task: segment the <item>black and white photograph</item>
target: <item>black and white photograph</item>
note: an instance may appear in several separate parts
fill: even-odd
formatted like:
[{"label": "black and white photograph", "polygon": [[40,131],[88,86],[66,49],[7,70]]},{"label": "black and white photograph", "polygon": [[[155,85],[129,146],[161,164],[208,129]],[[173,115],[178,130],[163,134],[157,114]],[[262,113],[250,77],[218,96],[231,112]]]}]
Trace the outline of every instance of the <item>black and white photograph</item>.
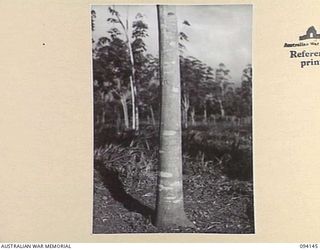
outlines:
[{"label": "black and white photograph", "polygon": [[92,233],[97,234],[150,233],[200,233],[223,234],[255,234],[253,141],[252,130],[252,94],[253,82],[252,47],[252,4],[226,5],[91,5],[92,70],[94,146]]}]

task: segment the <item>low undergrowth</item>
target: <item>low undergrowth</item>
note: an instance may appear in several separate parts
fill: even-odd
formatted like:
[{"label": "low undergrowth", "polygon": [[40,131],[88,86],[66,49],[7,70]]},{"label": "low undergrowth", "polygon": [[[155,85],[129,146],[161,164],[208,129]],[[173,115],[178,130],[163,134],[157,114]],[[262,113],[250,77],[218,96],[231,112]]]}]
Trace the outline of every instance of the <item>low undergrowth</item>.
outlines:
[{"label": "low undergrowth", "polygon": [[[184,200],[186,213],[196,227],[195,229],[173,229],[168,231],[169,232],[254,233],[252,167],[251,147],[250,139],[246,141],[246,137],[232,133],[225,133],[224,137],[213,132],[205,135],[198,131],[193,132],[184,134],[184,138],[188,138],[188,144],[184,143],[183,166]],[[152,225],[152,214],[155,208],[158,161],[158,150],[157,139],[152,138],[143,140],[133,137],[125,145],[113,142],[95,149],[95,187],[94,218],[94,233],[152,232],[162,232]],[[123,194],[119,199],[119,189]]]}]

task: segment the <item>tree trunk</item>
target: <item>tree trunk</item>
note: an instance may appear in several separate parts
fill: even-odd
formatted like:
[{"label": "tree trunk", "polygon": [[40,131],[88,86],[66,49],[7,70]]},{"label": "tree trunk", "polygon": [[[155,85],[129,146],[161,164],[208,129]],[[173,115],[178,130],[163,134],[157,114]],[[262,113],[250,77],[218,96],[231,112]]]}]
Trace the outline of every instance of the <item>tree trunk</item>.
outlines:
[{"label": "tree trunk", "polygon": [[178,38],[177,23],[175,11],[175,6],[171,5],[158,5],[159,33],[160,76],[162,89],[160,139],[160,170],[158,180],[156,211],[156,224],[158,227],[181,226],[186,226],[195,227],[187,218],[184,211],[183,196],[182,169],[181,125],[181,99],[179,65]]},{"label": "tree trunk", "polygon": [[189,106],[190,108],[189,100],[187,96],[188,95],[184,95],[184,96],[182,100],[183,104],[182,119],[183,127],[186,128],[188,127],[188,116]]},{"label": "tree trunk", "polygon": [[221,96],[224,97],[224,91],[225,93],[224,88],[224,80],[221,80],[220,84],[221,92]]},{"label": "tree trunk", "polygon": [[136,85],[135,70],[135,65],[133,53],[130,36],[128,33],[128,19],[127,19],[126,35],[127,40],[127,44],[129,52],[131,67],[132,65],[131,72],[132,72],[131,81],[132,87],[131,85],[132,95],[132,129],[136,130],[137,128],[138,130],[139,123],[138,110],[138,106],[136,106],[136,102],[135,102],[137,95]]},{"label": "tree trunk", "polygon": [[136,115],[137,109],[135,101],[137,95],[136,90],[135,71],[135,67],[133,53],[130,36],[128,33],[129,33],[128,16],[128,14],[127,13],[126,25],[122,22],[119,15],[117,13],[116,16],[118,20],[118,21],[122,27],[123,28],[126,39],[126,42],[128,49],[130,61],[132,67],[131,70],[131,76],[129,77],[130,83],[131,94],[132,104],[132,129],[136,130],[136,125],[137,119]]},{"label": "tree trunk", "polygon": [[135,114],[136,122],[136,130],[139,130],[139,123],[140,125],[139,120],[139,112],[138,105],[136,105],[136,110]]},{"label": "tree trunk", "polygon": [[191,123],[194,127],[195,123],[195,109],[196,108],[192,107],[191,112]]},{"label": "tree trunk", "polygon": [[151,116],[152,124],[154,127],[156,125],[156,123],[154,115],[153,107],[150,105],[150,109],[149,107]]},{"label": "tree trunk", "polygon": [[136,111],[135,104],[135,98],[134,83],[133,78],[131,75],[129,79],[130,81],[131,96],[132,104],[132,129],[136,130],[136,116],[135,109]]},{"label": "tree trunk", "polygon": [[203,123],[206,124],[207,124],[207,109],[205,105],[204,108],[203,119]]},{"label": "tree trunk", "polygon": [[219,102],[221,117],[224,118],[225,116],[225,111],[223,107],[222,101],[220,99]]},{"label": "tree trunk", "polygon": [[187,114],[185,108],[183,108],[182,113],[182,122],[183,128],[187,128]]},{"label": "tree trunk", "polygon": [[185,108],[183,113],[184,115],[184,120],[183,125],[184,123],[184,128],[187,129],[188,127],[188,110],[186,109]]},{"label": "tree trunk", "polygon": [[128,129],[129,127],[129,120],[128,113],[128,109],[127,105],[126,100],[125,98],[121,98],[121,102],[123,110],[124,120],[125,124],[125,128]]}]

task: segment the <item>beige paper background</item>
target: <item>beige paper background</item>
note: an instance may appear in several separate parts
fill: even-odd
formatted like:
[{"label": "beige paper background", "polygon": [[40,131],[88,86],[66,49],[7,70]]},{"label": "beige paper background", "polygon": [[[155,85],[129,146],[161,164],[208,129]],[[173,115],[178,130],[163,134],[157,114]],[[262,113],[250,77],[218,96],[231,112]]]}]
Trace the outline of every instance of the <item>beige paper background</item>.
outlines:
[{"label": "beige paper background", "polygon": [[283,48],[284,42],[295,42],[311,24],[320,30],[319,1],[284,0],[230,1],[204,1],[200,2],[184,1],[169,2],[182,4],[193,3],[253,3],[254,127],[254,157],[256,233],[252,235],[192,234],[92,235],[92,142],[91,36],[90,17],[90,4],[107,4],[103,1],[64,0],[1,0],[0,5],[0,109],[1,113],[0,124],[0,242],[160,242],[315,242],[320,240],[320,152],[320,100],[319,65],[301,70],[298,62],[289,58],[288,49]]}]

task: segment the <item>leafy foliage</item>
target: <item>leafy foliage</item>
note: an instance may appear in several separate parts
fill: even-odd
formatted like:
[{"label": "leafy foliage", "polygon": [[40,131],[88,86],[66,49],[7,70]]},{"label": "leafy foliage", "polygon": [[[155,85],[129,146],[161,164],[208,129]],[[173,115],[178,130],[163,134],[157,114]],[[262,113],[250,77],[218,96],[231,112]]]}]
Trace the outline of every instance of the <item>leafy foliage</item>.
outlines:
[{"label": "leafy foliage", "polygon": [[[160,102],[159,79],[159,60],[149,53],[144,39],[148,36],[148,25],[144,20],[144,15],[138,12],[131,24],[132,33],[130,34],[134,66],[134,72],[125,34],[129,23],[124,24],[118,11],[110,7],[109,9],[110,17],[106,19],[111,24],[107,37],[102,37],[95,43],[94,50],[93,72],[95,96],[100,97],[95,100],[95,120],[101,119],[100,123],[115,126],[115,120],[122,125],[124,117],[123,105],[126,105],[127,113],[131,112],[132,107],[131,98],[130,78],[134,73],[136,103],[138,107],[141,122],[148,121],[154,124],[158,121],[160,111],[159,106]],[[249,64],[243,72],[241,85],[236,86],[231,77],[230,70],[221,62],[215,69],[195,57],[185,55],[186,45],[189,40],[186,29],[179,32],[179,45],[181,49],[180,64],[182,108],[184,128],[199,122],[207,123],[211,121],[228,120],[239,123],[251,116],[252,68]],[[193,27],[186,19],[182,24],[186,28]],[[104,111],[106,119],[101,120]],[[94,12],[91,17],[96,17]]]}]

